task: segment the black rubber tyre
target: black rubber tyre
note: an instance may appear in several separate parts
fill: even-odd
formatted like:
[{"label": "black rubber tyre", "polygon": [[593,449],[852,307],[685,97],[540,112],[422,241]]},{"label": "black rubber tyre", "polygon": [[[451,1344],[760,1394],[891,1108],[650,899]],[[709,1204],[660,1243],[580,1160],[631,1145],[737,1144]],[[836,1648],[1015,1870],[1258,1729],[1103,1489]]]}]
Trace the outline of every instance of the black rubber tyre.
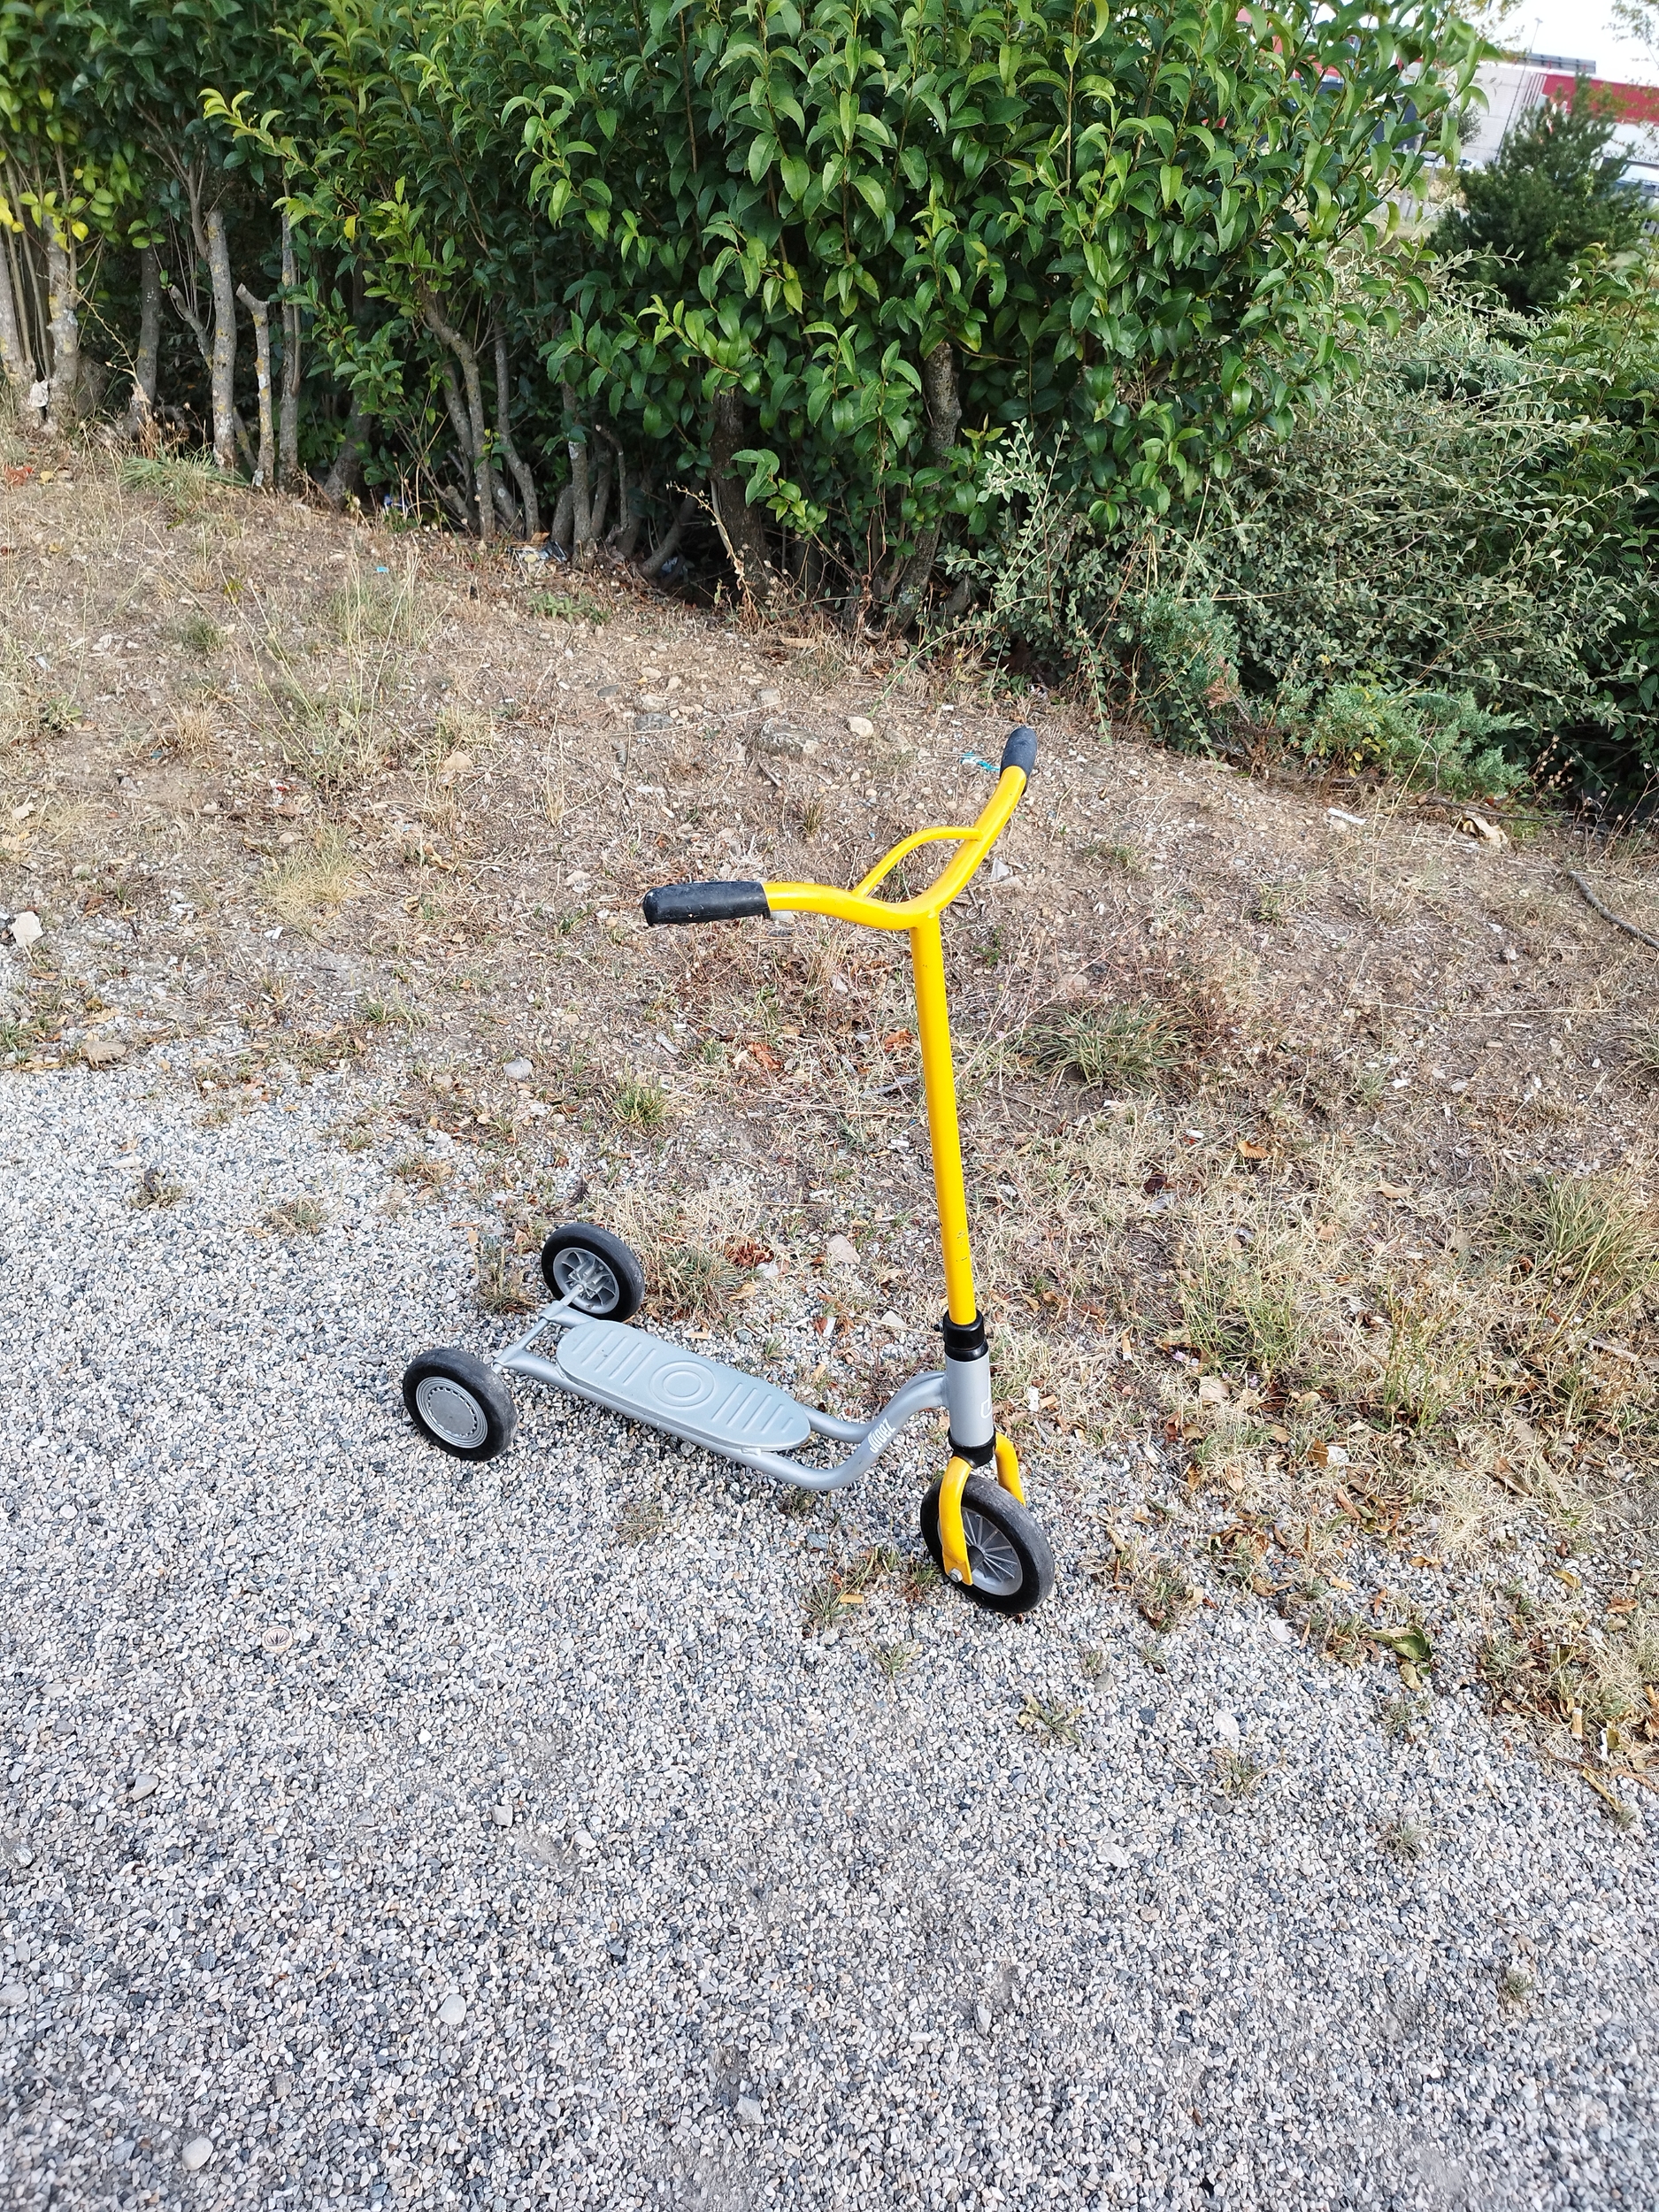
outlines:
[{"label": "black rubber tyre", "polygon": [[455,1457],[472,1462],[488,1461],[508,1449],[516,1427],[516,1406],[503,1378],[474,1355],[455,1348],[438,1348],[421,1354],[408,1365],[403,1376],[403,1398],[412,1422],[427,1440]]},{"label": "black rubber tyre", "polygon": [[545,1241],[541,1256],[541,1274],[552,1296],[568,1300],[590,1317],[625,1322],[639,1310],[645,1294],[644,1275],[638,1258],[625,1242],[603,1229],[588,1224],[568,1224],[554,1230]]},{"label": "black rubber tyre", "polygon": [[[973,1474],[965,1484],[963,1495],[964,1526],[973,1582],[956,1586],[964,1595],[987,1609],[1003,1614],[1023,1614],[1034,1609],[1052,1590],[1056,1569],[1049,1544],[1033,1517],[993,1479]],[[936,1567],[944,1571],[939,1523],[940,1484],[935,1484],[922,1501],[919,1517],[922,1538]]]}]

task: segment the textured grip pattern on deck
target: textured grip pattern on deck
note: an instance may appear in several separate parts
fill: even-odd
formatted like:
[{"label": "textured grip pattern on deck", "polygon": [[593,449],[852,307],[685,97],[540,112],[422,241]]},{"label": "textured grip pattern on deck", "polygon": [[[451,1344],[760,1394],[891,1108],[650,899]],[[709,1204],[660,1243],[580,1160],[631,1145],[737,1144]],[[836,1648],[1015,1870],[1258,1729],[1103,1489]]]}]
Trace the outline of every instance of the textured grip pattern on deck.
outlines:
[{"label": "textured grip pattern on deck", "polygon": [[574,1382],[616,1409],[677,1432],[691,1432],[715,1445],[733,1448],[784,1451],[798,1448],[811,1432],[805,1409],[778,1386],[623,1324],[595,1319],[577,1325],[561,1338],[557,1351],[557,1365]]}]

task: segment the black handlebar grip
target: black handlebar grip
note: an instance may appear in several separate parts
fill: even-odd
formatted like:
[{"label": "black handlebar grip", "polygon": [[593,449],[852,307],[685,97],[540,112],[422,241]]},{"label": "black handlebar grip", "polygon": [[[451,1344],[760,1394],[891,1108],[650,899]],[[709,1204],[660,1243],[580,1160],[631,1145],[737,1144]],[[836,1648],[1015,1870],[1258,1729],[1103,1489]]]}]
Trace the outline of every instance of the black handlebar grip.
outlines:
[{"label": "black handlebar grip", "polygon": [[771,910],[763,884],[756,881],[710,881],[666,886],[647,893],[642,901],[642,910],[648,925],[691,924],[770,916]]},{"label": "black handlebar grip", "polygon": [[1037,744],[1036,733],[1028,726],[1019,726],[1010,733],[1006,741],[1001,761],[1001,768],[1004,771],[1010,767],[1019,767],[1029,780],[1034,767]]}]

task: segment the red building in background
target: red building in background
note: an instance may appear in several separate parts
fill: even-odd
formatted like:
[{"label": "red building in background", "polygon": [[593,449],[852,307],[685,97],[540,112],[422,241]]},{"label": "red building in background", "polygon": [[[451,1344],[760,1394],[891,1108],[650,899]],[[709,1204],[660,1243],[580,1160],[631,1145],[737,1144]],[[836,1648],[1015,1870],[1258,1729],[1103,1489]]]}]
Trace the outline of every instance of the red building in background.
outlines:
[{"label": "red building in background", "polygon": [[1545,99],[1571,104],[1577,85],[1584,81],[1618,119],[1612,146],[1624,155],[1626,181],[1639,185],[1649,197],[1659,197],[1659,87],[1616,83],[1597,78],[1594,61],[1552,55],[1526,54],[1511,60],[1485,65],[1477,73],[1477,88],[1486,98],[1485,114],[1479,113],[1462,150],[1464,164],[1482,167],[1494,159],[1509,129]]}]

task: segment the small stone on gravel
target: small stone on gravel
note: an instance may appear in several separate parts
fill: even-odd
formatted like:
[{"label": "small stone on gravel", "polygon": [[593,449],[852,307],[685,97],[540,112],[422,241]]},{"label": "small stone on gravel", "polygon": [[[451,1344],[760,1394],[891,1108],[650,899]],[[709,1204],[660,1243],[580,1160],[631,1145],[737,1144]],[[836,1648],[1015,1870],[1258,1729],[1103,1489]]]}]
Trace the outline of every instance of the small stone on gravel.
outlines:
[{"label": "small stone on gravel", "polygon": [[142,1802],[156,1793],[159,1786],[158,1778],[153,1775],[141,1774],[134,1778],[131,1786],[130,1796],[133,1802]]},{"label": "small stone on gravel", "polygon": [[27,1991],[26,1985],[20,1982],[13,1980],[0,1987],[0,2006],[10,2010],[19,2009],[27,2002]]},{"label": "small stone on gravel", "polygon": [[503,1067],[503,1073],[509,1080],[517,1083],[527,1082],[534,1073],[533,1064],[529,1060],[520,1057],[509,1061]]},{"label": "small stone on gravel", "polygon": [[457,1993],[448,1995],[439,2008],[437,2016],[441,2024],[451,2028],[459,2026],[465,2021],[467,2008],[465,1999]]},{"label": "small stone on gravel", "polygon": [[757,2130],[764,2123],[764,2112],[761,2103],[752,2096],[744,2095],[738,2098],[736,2108],[738,2117],[742,2125]]},{"label": "small stone on gravel", "polygon": [[193,2173],[200,2170],[207,2164],[212,2154],[214,2146],[205,2135],[193,2138],[182,2147],[181,2160],[186,2170]]}]

